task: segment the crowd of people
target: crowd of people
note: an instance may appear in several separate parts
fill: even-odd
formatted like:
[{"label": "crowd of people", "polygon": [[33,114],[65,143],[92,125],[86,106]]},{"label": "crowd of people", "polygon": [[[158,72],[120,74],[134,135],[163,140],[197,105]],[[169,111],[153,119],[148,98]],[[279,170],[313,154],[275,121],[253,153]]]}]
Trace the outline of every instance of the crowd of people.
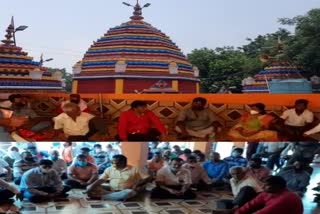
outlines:
[{"label": "crowd of people", "polygon": [[[169,127],[162,123],[155,113],[149,110],[146,102],[137,100],[132,102],[129,110],[122,112],[119,118],[117,133],[115,136],[110,136],[107,126],[107,122],[91,113],[85,101],[81,98],[79,94],[71,94],[69,100],[62,102],[57,111],[57,116],[50,118],[39,117],[32,109],[28,100],[23,96],[19,94],[14,94],[9,96],[9,100],[0,103],[0,137],[2,141],[15,141],[9,133],[17,131],[20,136],[31,141],[38,141],[49,139],[57,138],[61,141],[111,141],[115,140],[120,141],[138,141],[143,142],[160,141],[164,142],[168,140],[168,134],[171,129],[176,132],[176,139],[180,140],[213,141],[219,134],[221,139],[235,142],[240,141],[261,142],[294,141],[319,140],[320,124],[315,119],[314,115],[308,108],[308,101],[302,99],[295,102],[294,108],[284,111],[281,116],[266,111],[264,103],[258,103],[250,105],[250,109],[242,115],[238,123],[229,130],[219,123],[216,115],[207,108],[207,100],[199,96],[193,100],[191,107],[181,111],[177,119],[174,127]],[[51,132],[48,130],[55,130]]]},{"label": "crowd of people", "polygon": [[[247,158],[243,156],[244,149],[235,147],[229,157],[221,159],[219,153],[213,151],[207,155],[198,150],[182,149],[176,144],[171,148],[169,143],[165,143],[161,148],[157,142],[153,142],[149,148],[148,160],[146,167],[136,167],[129,165],[126,157],[109,143],[104,149],[101,144],[97,144],[92,147],[81,147],[77,152],[71,143],[65,142],[62,151],[52,150],[44,152],[39,151],[32,143],[22,153],[16,146],[12,146],[8,149],[8,153],[0,163],[0,200],[10,200],[14,195],[18,199],[25,198],[35,203],[47,201],[57,198],[68,197],[68,192],[72,189],[85,189],[88,197],[106,200],[127,200],[145,192],[150,192],[151,199],[178,199],[191,200],[196,198],[198,191],[214,191],[218,189],[231,190],[234,200],[228,200],[222,199],[217,201],[217,209],[223,209],[225,213],[247,213],[249,209],[253,213],[259,211],[263,213],[302,213],[302,203],[300,198],[304,193],[309,183],[310,177],[313,171],[310,165],[314,157],[320,153],[320,144],[317,142],[287,143],[277,146],[278,159],[273,158],[274,152],[267,155],[277,143],[259,143],[256,149],[247,150],[252,154]],[[272,159],[273,165],[268,163]],[[13,181],[15,185],[8,182]]]}]

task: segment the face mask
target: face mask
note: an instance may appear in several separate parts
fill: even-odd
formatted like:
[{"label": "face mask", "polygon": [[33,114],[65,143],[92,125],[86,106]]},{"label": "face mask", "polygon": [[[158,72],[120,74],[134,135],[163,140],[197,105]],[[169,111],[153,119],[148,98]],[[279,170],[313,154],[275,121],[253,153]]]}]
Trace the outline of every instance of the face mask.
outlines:
[{"label": "face mask", "polygon": [[56,156],[52,156],[51,159],[53,161],[57,161],[58,159],[58,157]]},{"label": "face mask", "polygon": [[235,157],[239,157],[240,155],[240,154],[236,152],[232,152],[232,156]]},{"label": "face mask", "polygon": [[255,110],[250,110],[250,114],[252,115],[256,115],[260,113],[259,112]]},{"label": "face mask", "polygon": [[30,157],[32,158],[26,158],[24,159],[28,162],[35,162],[34,158]]},{"label": "face mask", "polygon": [[85,167],[87,164],[87,162],[86,162],[79,161],[75,164],[80,167]]},{"label": "face mask", "polygon": [[171,167],[171,171],[174,172],[178,172],[179,170],[179,169],[175,167]]}]

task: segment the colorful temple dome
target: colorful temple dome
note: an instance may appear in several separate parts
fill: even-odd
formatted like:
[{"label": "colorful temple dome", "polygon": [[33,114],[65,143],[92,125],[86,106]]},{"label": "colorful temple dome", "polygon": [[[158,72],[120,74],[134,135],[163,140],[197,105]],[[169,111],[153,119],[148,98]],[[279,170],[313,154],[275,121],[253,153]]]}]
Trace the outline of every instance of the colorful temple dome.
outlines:
[{"label": "colorful temple dome", "polygon": [[[199,89],[199,71],[190,64],[185,56],[177,46],[169,37],[151,25],[143,21],[142,12],[142,7],[137,3],[134,7],[135,11],[130,21],[110,29],[107,33],[91,46],[84,56],[81,62],[81,69],[79,69],[79,62],[74,68],[74,83],[73,88],[79,93],[135,93],[138,91],[154,91],[154,86],[160,82],[166,85],[162,90],[179,93],[197,93]],[[156,89],[161,92],[161,86]],[[150,4],[144,5],[149,6]]]},{"label": "colorful temple dome", "polygon": [[13,35],[15,31],[14,23],[12,18],[11,23],[6,31],[7,33],[4,40],[1,41],[0,48],[0,91],[3,93],[12,93],[13,91],[16,93],[24,93],[29,92],[34,93],[34,92],[38,93],[57,92],[62,90],[62,85],[60,80],[59,80],[50,73],[47,68],[43,67],[41,62],[33,61],[33,57],[28,56],[28,53],[23,51],[21,47],[17,47]]}]

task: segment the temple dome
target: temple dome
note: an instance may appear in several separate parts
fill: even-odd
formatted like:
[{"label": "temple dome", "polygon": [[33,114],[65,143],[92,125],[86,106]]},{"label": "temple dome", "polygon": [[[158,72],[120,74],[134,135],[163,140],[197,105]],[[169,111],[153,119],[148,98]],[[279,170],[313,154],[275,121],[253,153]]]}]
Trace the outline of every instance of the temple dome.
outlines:
[{"label": "temple dome", "polygon": [[[175,80],[185,82],[181,84],[189,83],[194,87],[184,92],[195,93],[196,93],[196,85],[199,81],[198,76],[198,72],[188,61],[186,57],[174,42],[165,34],[150,24],[142,20],[141,11],[142,9],[138,3],[135,7],[135,12],[130,21],[124,23],[119,26],[112,28],[103,36],[94,43],[85,54],[82,60],[80,73],[75,74],[74,80],[79,80],[79,92],[88,92],[84,88],[89,86],[85,84],[81,87],[81,80],[114,79],[120,79],[125,81],[128,85],[132,85],[135,81],[137,87],[130,89],[123,93],[134,93],[135,90],[143,90],[148,89],[160,80],[165,81],[172,87],[171,81]],[[105,92],[114,93],[113,86],[110,85],[110,90]],[[144,80],[145,82],[140,82],[137,80]],[[185,91],[177,89],[182,93]]]}]

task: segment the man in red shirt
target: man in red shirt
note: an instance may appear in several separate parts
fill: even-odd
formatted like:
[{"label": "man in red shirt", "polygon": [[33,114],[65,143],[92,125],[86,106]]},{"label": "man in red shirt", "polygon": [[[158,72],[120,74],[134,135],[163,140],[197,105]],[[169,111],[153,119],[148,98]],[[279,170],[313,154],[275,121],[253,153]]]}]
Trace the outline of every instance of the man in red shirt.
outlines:
[{"label": "man in red shirt", "polygon": [[[143,101],[134,101],[131,105],[131,109],[122,113],[120,116],[118,126],[118,134],[115,138],[119,141],[165,141],[167,132],[165,127],[156,115],[151,111],[147,109],[147,104]],[[156,128],[152,128],[152,124],[154,127]]]},{"label": "man in red shirt", "polygon": [[286,187],[286,181],[282,177],[278,176],[271,176],[265,180],[264,187],[264,192],[260,193],[257,197],[245,204],[241,207],[237,209],[228,211],[213,211],[212,214],[246,214],[250,213],[261,214],[282,214],[286,213],[295,214],[303,214],[303,205],[301,199],[298,195],[294,193],[289,191]]}]

